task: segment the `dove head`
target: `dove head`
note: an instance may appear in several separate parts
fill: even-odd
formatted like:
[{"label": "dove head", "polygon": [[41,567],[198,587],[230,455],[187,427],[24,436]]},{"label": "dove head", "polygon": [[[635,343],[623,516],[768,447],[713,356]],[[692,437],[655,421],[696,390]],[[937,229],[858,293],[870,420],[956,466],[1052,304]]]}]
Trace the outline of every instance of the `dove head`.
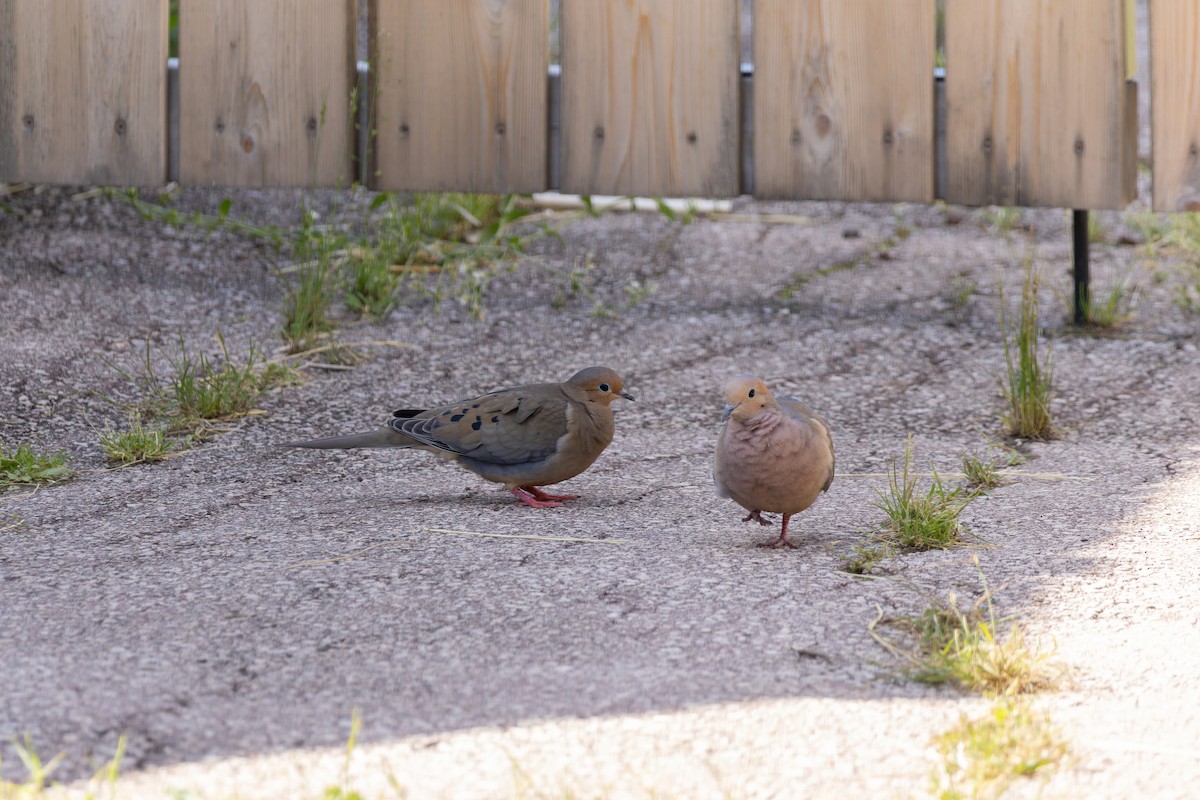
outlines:
[{"label": "dove head", "polygon": [[567,381],[567,385],[571,387],[581,394],[585,400],[600,403],[606,406],[618,397],[633,401],[634,397],[624,390],[623,383],[621,376],[613,370],[605,367],[589,367],[578,372]]},{"label": "dove head", "polygon": [[724,390],[726,404],[723,410],[722,419],[726,420],[731,417],[741,423],[756,417],[765,407],[776,405],[771,392],[761,379],[747,376],[739,376],[726,383]]}]

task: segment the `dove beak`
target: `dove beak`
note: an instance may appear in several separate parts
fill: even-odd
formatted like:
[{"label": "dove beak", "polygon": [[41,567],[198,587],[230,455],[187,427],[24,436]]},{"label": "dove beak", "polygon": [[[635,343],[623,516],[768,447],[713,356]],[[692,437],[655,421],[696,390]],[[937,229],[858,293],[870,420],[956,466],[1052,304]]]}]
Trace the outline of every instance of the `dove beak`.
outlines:
[{"label": "dove beak", "polygon": [[635,401],[635,397],[626,391],[622,390],[622,391],[618,392],[619,396],[630,401]]},{"label": "dove beak", "polygon": [[728,404],[723,407],[721,414],[721,419],[723,422],[728,420],[736,407],[736,404]]}]

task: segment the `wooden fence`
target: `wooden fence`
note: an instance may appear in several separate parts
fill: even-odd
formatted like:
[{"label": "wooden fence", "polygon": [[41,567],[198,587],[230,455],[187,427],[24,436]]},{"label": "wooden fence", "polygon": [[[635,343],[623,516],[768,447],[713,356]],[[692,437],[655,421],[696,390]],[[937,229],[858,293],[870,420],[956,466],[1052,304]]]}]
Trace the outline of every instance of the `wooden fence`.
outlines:
[{"label": "wooden fence", "polygon": [[[1137,132],[1131,0],[946,0],[944,87],[933,79],[937,42],[935,0],[753,0],[753,71],[740,63],[740,0],[562,0],[559,20],[551,21],[548,0],[370,0],[370,86],[356,90],[356,0],[183,0],[179,28],[178,135],[168,128],[168,0],[0,0],[0,182],[154,185],[167,181],[169,151],[177,147],[177,178],[183,184],[237,186],[346,186],[356,178],[361,146],[355,104],[370,104],[370,184],[378,189],[530,192],[553,188],[576,193],[666,196],[730,196],[751,189],[759,197],[875,201],[947,201],[964,204],[1121,208],[1136,195]],[[1200,210],[1200,4],[1195,0],[1151,0],[1151,79],[1141,85],[1152,93],[1154,207],[1161,210]],[[562,66],[550,69],[550,27],[558,23]]]}]

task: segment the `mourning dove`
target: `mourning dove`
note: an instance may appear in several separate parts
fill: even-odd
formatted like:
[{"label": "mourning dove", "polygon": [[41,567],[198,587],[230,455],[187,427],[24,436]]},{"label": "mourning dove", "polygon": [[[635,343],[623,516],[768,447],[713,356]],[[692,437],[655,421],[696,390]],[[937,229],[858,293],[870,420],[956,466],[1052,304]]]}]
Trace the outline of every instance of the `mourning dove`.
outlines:
[{"label": "mourning dove", "polygon": [[811,507],[821,492],[828,490],[834,478],[834,453],[832,440],[825,422],[807,406],[792,398],[775,399],[763,381],[750,377],[739,377],[728,382],[724,388],[726,404],[722,416],[726,422],[719,436],[714,461],[714,478],[719,495],[732,499],[751,512],[743,521],[754,520],[765,526],[772,523],[761,515],[763,511],[783,513],[780,539],[759,545],[766,547],[795,547],[787,538],[789,517]]},{"label": "mourning dove", "polygon": [[524,504],[535,507],[557,507],[576,496],[544,494],[538,487],[564,481],[585,471],[613,440],[614,424],[611,402],[618,397],[633,401],[616,371],[603,367],[592,367],[579,371],[564,383],[533,384],[500,390],[442,408],[397,410],[384,429],[360,434],[289,443],[283,446],[328,449],[391,447],[422,449],[453,462],[489,481],[503,484]]}]

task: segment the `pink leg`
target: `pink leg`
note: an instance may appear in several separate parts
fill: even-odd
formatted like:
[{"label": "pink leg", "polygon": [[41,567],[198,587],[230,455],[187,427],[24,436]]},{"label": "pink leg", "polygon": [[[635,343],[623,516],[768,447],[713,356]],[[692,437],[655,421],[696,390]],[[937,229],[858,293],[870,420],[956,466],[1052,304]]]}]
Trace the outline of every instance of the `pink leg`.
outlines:
[{"label": "pink leg", "polygon": [[768,548],[782,548],[795,549],[796,545],[787,539],[787,526],[791,515],[783,515],[780,538],[770,542],[761,543],[757,546]]},{"label": "pink leg", "polygon": [[535,486],[525,486],[520,487],[540,501],[564,501],[577,499],[577,496],[571,495],[553,495],[545,493],[539,488]]},{"label": "pink leg", "polygon": [[764,526],[768,526],[772,524],[771,520],[762,516],[762,512],[759,510],[752,510],[747,516],[743,518],[742,522],[755,521]]},{"label": "pink leg", "polygon": [[562,503],[551,499],[540,499],[530,492],[524,487],[513,487],[510,491],[519,500],[524,504],[531,507],[540,508],[545,508],[562,507]]}]

